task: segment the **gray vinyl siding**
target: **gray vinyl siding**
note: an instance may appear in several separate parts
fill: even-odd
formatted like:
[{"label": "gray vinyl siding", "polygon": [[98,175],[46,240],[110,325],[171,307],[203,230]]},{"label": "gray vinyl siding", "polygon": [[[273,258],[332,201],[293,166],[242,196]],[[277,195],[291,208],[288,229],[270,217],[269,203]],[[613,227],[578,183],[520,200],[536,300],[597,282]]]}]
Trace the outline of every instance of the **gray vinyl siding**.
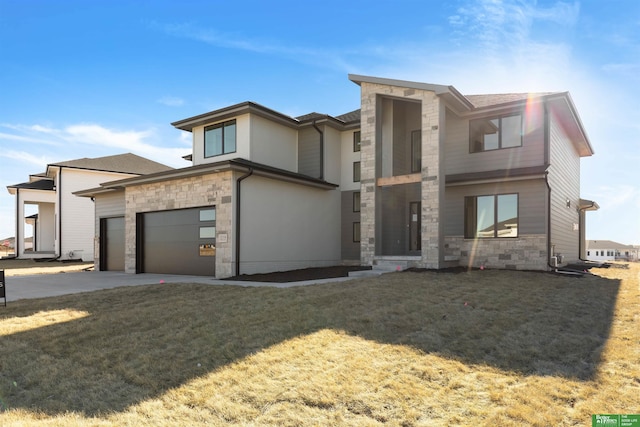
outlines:
[{"label": "gray vinyl siding", "polygon": [[[579,224],[579,214],[578,210],[580,194],[580,156],[559,123],[554,117],[550,114],[550,157],[549,180],[551,188],[551,243],[554,247],[555,254],[563,254],[565,261],[576,261],[579,257],[579,232],[573,224]],[[568,200],[570,206],[566,205]]]},{"label": "gray vinyl siding", "polygon": [[360,222],[360,212],[353,212],[353,196],[356,191],[343,191],[341,194],[341,256],[342,260],[360,260],[360,242],[353,242],[353,223]]},{"label": "gray vinyl siding", "polygon": [[[123,216],[125,213],[125,203],[124,190],[102,194],[95,197],[95,203],[96,217],[97,219],[101,218],[119,216]],[[98,224],[96,224],[96,230],[99,230]]]},{"label": "gray vinyl siding", "polygon": [[499,183],[447,187],[445,197],[444,231],[446,236],[464,236],[464,199],[468,196],[475,196],[518,193],[519,226],[518,235],[546,234],[546,185],[543,179],[528,180]]},{"label": "gray vinyl siding", "polygon": [[469,144],[469,120],[460,118],[447,109],[446,115],[445,174],[452,174],[521,168],[535,166],[544,165],[544,134],[541,120],[532,120],[527,123],[527,117],[522,117],[525,122],[525,133],[522,146],[474,153],[470,153]]},{"label": "gray vinyl siding", "polygon": [[321,153],[320,148],[320,134],[312,127],[299,130],[298,139],[298,172],[305,175],[315,178],[320,178],[321,175],[320,166]]}]

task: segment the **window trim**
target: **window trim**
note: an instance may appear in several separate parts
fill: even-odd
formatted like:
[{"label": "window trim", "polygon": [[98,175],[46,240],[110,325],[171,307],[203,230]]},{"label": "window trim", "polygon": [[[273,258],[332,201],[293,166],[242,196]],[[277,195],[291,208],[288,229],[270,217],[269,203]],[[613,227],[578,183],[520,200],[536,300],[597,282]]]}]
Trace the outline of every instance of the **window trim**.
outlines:
[{"label": "window trim", "polygon": [[[421,172],[422,168],[422,131],[420,129],[411,131],[411,136],[410,149],[411,153],[410,158],[411,163],[410,165],[411,173],[417,173]],[[418,156],[416,156],[416,143],[420,144],[417,146]],[[418,138],[414,139],[417,134]]]},{"label": "window trim", "polygon": [[[520,237],[520,195],[516,192],[511,193],[485,194],[470,196],[465,196],[464,201],[464,239],[514,239]],[[517,197],[516,202],[517,231],[515,236],[498,236],[498,230],[499,206],[498,204],[499,196],[511,196],[514,195]],[[485,237],[477,235],[477,199],[481,197],[493,197],[493,216],[493,236],[487,236]],[[472,209],[473,213],[472,219],[469,214],[469,213]],[[469,205],[473,201],[473,206]]]},{"label": "window trim", "polygon": [[[359,191],[355,191],[353,192],[352,201],[352,212],[357,213],[361,212],[361,192]],[[357,204],[356,201],[356,197],[357,199]]]},{"label": "window trim", "polygon": [[[237,152],[237,123],[236,119],[221,122],[210,125],[204,127],[203,144],[203,154],[204,158],[210,158],[230,154]],[[218,129],[219,127],[222,131],[222,151],[218,154],[214,154],[207,156],[207,131],[214,129]],[[233,123],[234,129],[234,151],[225,151],[225,128],[232,125]]]},{"label": "window trim", "polygon": [[[469,130],[469,154],[478,153],[522,147],[524,142],[524,116],[523,112],[516,112],[518,113],[505,114],[493,117],[492,116],[480,118],[470,119],[468,128]],[[474,150],[474,143],[472,140],[473,135],[471,130],[473,122],[484,121],[499,120],[498,129],[498,148],[485,149],[485,148]],[[520,116],[520,141],[519,145],[503,147],[503,127],[502,122],[505,118]]]},{"label": "window trim", "polygon": [[[360,152],[361,150],[361,131],[354,131],[353,136],[353,152]],[[357,139],[356,137],[357,134]]]},{"label": "window trim", "polygon": [[361,224],[358,220],[358,222],[353,222],[352,225],[352,239],[353,243],[360,243],[361,241]]}]

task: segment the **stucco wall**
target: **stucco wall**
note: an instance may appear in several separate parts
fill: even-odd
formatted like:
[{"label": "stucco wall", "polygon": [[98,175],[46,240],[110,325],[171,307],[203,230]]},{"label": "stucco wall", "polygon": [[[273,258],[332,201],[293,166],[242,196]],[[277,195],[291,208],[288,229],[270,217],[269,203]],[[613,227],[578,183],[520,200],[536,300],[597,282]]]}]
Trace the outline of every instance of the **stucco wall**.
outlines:
[{"label": "stucco wall", "polygon": [[280,271],[307,267],[337,265],[341,263],[340,214],[340,191],[311,188],[307,186],[254,176],[242,181],[241,204],[241,241],[240,274],[249,274],[261,272]]}]

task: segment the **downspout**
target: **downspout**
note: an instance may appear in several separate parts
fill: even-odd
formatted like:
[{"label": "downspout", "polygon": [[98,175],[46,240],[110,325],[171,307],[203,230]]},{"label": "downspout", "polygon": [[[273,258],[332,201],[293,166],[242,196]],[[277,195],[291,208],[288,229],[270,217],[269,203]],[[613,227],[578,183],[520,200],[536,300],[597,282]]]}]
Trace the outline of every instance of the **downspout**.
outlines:
[{"label": "downspout", "polygon": [[236,247],[235,254],[236,262],[235,275],[238,276],[240,275],[240,248],[241,226],[241,182],[245,179],[249,177],[254,173],[253,168],[249,168],[248,172],[244,175],[238,178],[236,184],[236,230],[235,243]]},{"label": "downspout", "polygon": [[552,203],[551,194],[552,190],[549,181],[550,155],[550,126],[548,106],[546,99],[544,102],[544,147],[545,177],[545,183],[547,187],[547,260],[547,264],[553,271],[557,271],[557,266],[551,265],[552,247],[551,235],[552,225],[551,217],[552,209]]},{"label": "downspout", "polygon": [[[590,206],[582,207],[578,209],[579,211],[579,220],[581,219],[582,215],[586,216],[585,211],[595,207],[596,203],[592,201]],[[579,241],[579,257],[578,257],[580,261],[589,261],[588,259],[584,259],[580,257],[582,253],[583,240],[580,235]],[[586,218],[585,218],[582,222],[586,224]],[[586,237],[586,232],[585,235]]]},{"label": "downspout", "polygon": [[317,132],[319,133],[320,137],[320,174],[319,179],[323,180],[324,178],[324,135],[322,130],[316,125],[315,119],[312,123],[312,125]]},{"label": "downspout", "polygon": [[19,234],[20,226],[20,217],[19,213],[20,211],[19,206],[20,208],[20,203],[19,188],[16,187],[16,231],[14,241],[14,254],[15,258],[18,258],[20,253],[19,251],[20,247],[19,243],[20,239],[19,237],[20,233]]},{"label": "downspout", "polygon": [[59,259],[62,255],[62,223],[61,219],[62,215],[62,168],[63,167],[59,166],[58,179],[57,191],[58,195],[58,256],[54,259]]},{"label": "downspout", "polygon": [[547,255],[548,253],[547,260],[547,264],[552,270],[557,271],[558,266],[553,266],[550,262],[552,254],[551,233],[551,187],[549,183],[548,176],[548,168],[545,172],[545,182],[548,190],[547,195]]}]

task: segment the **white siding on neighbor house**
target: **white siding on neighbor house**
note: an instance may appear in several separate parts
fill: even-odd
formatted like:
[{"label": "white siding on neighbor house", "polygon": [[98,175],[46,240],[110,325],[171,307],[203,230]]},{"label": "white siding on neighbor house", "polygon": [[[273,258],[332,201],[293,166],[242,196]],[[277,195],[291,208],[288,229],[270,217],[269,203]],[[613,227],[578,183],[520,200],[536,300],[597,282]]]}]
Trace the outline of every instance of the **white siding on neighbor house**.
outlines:
[{"label": "white siding on neighbor house", "polygon": [[294,172],[297,172],[297,131],[289,127],[278,124],[256,115],[250,115],[250,141],[251,141],[249,157],[245,157],[245,152],[244,148],[237,153],[234,157],[241,157],[259,163]]},{"label": "white siding on neighbor house", "polygon": [[360,151],[354,152],[353,149],[353,133],[360,130],[356,129],[357,130],[352,130],[341,132],[341,145],[340,162],[341,168],[340,187],[342,191],[351,191],[353,190],[360,191],[360,182],[353,182],[353,163],[361,160]]},{"label": "white siding on neighbor house", "polygon": [[575,261],[579,259],[579,213],[578,209],[580,196],[580,157],[574,146],[559,123],[554,116],[550,113],[550,157],[549,182],[551,189],[551,242],[553,254],[563,254],[565,262],[570,261]]},{"label": "white siding on neighbor house", "polygon": [[242,182],[240,272],[242,274],[288,270],[308,267],[338,265],[341,261],[340,210],[340,191],[317,189],[302,185],[254,176]]},{"label": "white siding on neighbor house", "polygon": [[544,165],[544,137],[543,124],[541,120],[530,120],[526,117],[522,117],[525,124],[523,143],[521,147],[508,148],[471,153],[469,139],[469,119],[460,118],[448,109],[446,115],[445,171],[446,174],[455,174],[496,170],[513,169]]},{"label": "white siding on neighbor house", "polygon": [[[73,251],[73,258],[80,258],[84,261],[94,261],[95,211],[95,204],[88,198],[75,196],[72,192],[98,187],[102,183],[128,177],[132,175],[68,168],[62,168],[61,182],[58,182],[59,174],[56,178],[58,191],[61,191],[61,207],[62,211],[61,220],[62,241],[61,254],[61,259],[68,259]],[[60,212],[60,206],[57,206],[56,211]]]},{"label": "white siding on neighbor house", "polygon": [[212,163],[229,160],[237,158],[242,158],[250,160],[250,137],[251,133],[250,126],[250,114],[244,114],[239,116],[235,117],[236,123],[236,151],[232,153],[206,158],[204,156],[204,128],[211,125],[232,120],[228,119],[220,121],[214,121],[204,126],[200,126],[194,127],[192,131],[193,135],[193,165]]},{"label": "white siding on neighbor house", "polygon": [[[19,218],[24,218],[25,214],[24,210],[25,204],[40,204],[47,203],[56,204],[56,193],[52,191],[48,191],[29,189],[19,189],[17,192],[16,202],[18,211],[17,213]],[[18,231],[17,229],[18,243],[18,247],[19,253],[16,255],[19,257],[24,255],[25,246],[24,242],[25,228],[25,221],[17,221]],[[41,250],[47,250],[45,247]]]},{"label": "white siding on neighbor house", "polygon": [[42,251],[55,251],[55,204],[51,203],[41,203],[38,207],[38,227],[37,250]]}]

